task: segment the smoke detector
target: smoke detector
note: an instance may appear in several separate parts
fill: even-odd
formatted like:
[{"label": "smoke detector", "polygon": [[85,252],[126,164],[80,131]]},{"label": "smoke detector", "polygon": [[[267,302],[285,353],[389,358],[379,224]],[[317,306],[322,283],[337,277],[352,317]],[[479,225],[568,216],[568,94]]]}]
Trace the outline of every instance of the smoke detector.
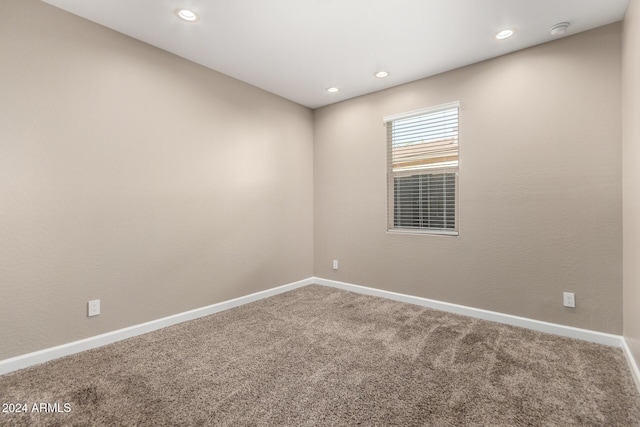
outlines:
[{"label": "smoke detector", "polygon": [[570,25],[571,24],[567,22],[563,22],[555,25],[550,28],[550,35],[556,37],[561,36],[565,34],[567,30]]}]

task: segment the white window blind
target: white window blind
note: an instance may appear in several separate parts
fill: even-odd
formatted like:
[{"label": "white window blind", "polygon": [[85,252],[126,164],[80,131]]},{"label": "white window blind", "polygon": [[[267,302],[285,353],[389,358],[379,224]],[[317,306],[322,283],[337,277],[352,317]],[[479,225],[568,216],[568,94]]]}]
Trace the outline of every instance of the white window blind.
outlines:
[{"label": "white window blind", "polygon": [[388,182],[388,230],[429,232],[443,234],[457,234],[457,210],[459,146],[458,135],[458,119],[459,103],[452,103],[423,110],[387,117],[384,120],[387,127],[387,142],[388,160],[387,164]]}]

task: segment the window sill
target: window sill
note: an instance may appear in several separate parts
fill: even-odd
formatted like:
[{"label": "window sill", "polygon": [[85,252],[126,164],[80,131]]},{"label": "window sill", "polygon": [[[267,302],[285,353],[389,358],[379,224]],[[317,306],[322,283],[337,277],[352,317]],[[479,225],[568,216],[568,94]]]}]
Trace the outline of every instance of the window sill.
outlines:
[{"label": "window sill", "polygon": [[454,236],[458,236],[460,231],[454,230],[445,230],[423,229],[390,229],[385,233],[389,234],[406,235],[433,235]]}]

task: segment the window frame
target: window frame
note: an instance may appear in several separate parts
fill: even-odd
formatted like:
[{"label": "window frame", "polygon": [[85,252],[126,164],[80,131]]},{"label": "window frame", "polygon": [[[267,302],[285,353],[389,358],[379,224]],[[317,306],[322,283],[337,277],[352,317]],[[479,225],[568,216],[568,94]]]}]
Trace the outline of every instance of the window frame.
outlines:
[{"label": "window frame", "polygon": [[[386,135],[385,139],[387,159],[386,163],[387,183],[387,233],[392,234],[429,235],[459,236],[459,195],[460,191],[459,184],[460,154],[459,140],[460,132],[460,102],[456,101],[426,108],[383,117],[383,123],[386,129]],[[453,229],[419,227],[415,228],[403,227],[396,227],[394,224],[395,203],[394,202],[394,178],[402,175],[409,176],[422,174],[409,171],[394,174],[393,170],[391,128],[394,121],[404,119],[435,113],[446,110],[457,109],[458,129],[458,161],[457,165],[448,169],[441,169],[441,173],[455,172],[455,178],[454,213],[455,217]]]}]

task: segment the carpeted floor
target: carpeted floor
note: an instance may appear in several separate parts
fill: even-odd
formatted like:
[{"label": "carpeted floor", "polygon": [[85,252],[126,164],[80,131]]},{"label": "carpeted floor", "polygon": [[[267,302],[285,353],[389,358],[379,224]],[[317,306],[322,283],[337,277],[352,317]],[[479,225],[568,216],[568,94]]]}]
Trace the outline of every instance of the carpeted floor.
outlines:
[{"label": "carpeted floor", "polygon": [[[603,346],[441,312],[379,298],[313,285],[210,316],[0,377],[0,403],[27,403],[27,413],[0,413],[0,425],[143,425],[148,426],[221,425],[308,426],[317,425],[443,426],[464,425],[521,426],[640,426],[640,398],[620,349]],[[33,412],[33,404],[50,403],[49,409],[60,412]]]}]

